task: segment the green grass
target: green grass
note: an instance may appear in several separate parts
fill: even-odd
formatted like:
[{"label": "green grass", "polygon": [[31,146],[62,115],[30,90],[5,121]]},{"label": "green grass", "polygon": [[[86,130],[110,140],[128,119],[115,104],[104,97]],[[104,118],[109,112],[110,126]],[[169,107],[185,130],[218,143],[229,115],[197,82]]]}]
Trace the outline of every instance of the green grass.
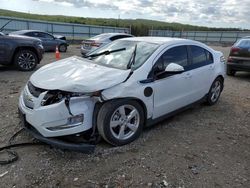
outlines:
[{"label": "green grass", "polygon": [[114,27],[123,27],[130,28],[131,26],[131,33],[137,36],[143,36],[148,35],[148,30],[153,29],[161,30],[186,31],[219,31],[224,30],[222,31],[227,31],[240,30],[236,28],[212,28],[185,24],[175,23],[171,23],[159,21],[142,19],[119,19],[95,18],[77,17],[57,15],[47,15],[31,14],[12,11],[0,9],[0,16],[4,16],[22,18],[39,20],[48,21],[62,22],[71,23],[83,24],[92,25],[111,26]]}]

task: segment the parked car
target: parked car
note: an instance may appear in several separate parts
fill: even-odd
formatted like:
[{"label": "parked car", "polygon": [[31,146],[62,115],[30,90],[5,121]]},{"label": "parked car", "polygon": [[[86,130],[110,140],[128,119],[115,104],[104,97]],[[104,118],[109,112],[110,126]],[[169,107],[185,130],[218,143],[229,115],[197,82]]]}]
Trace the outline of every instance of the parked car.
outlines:
[{"label": "parked car", "polygon": [[46,32],[33,30],[22,30],[18,31],[12,32],[8,35],[21,35],[38,38],[39,39],[41,40],[45,51],[55,51],[56,47],[58,47],[58,50],[61,52],[65,52],[67,51],[68,43],[64,40],[63,40],[56,38],[52,35]]},{"label": "parked car", "polygon": [[123,33],[102,33],[104,34],[97,35],[87,40],[83,40],[82,42],[81,49],[81,54],[84,56],[88,53],[93,51],[99,48],[100,47],[104,46],[109,43],[118,39],[126,38],[131,37],[133,37],[134,36],[129,34]]},{"label": "parked car", "polygon": [[41,60],[43,56],[44,50],[41,40],[34,38],[22,36],[12,36],[4,35],[2,32],[0,35],[0,64],[5,65],[14,65],[20,70],[25,71],[29,71],[34,69]]},{"label": "parked car", "polygon": [[234,76],[235,75],[237,71],[246,71],[250,72],[250,38],[248,37],[244,37],[236,42],[232,47],[227,61],[227,75],[232,76]]},{"label": "parked car", "polygon": [[44,138],[58,137],[67,135],[71,135],[92,130],[97,131],[106,141],[115,146],[127,144],[138,138],[144,126],[149,126],[184,109],[197,102],[205,101],[209,105],[215,104],[218,100],[222,91],[225,73],[225,62],[222,53],[214,50],[202,43],[185,39],[153,37],[140,37],[136,38],[128,38],[115,41],[91,53],[85,58],[74,56],[42,67],[31,76],[20,97],[19,107],[26,126],[31,127]]}]

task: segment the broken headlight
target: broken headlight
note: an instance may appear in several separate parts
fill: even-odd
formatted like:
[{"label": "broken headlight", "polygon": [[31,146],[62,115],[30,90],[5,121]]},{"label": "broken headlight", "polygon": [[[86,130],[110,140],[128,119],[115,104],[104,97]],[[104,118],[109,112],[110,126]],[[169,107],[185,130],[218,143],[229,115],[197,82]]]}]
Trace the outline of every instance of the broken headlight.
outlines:
[{"label": "broken headlight", "polygon": [[100,92],[86,93],[69,92],[61,91],[58,90],[54,91],[48,91],[44,97],[41,103],[42,106],[45,106],[53,104],[58,103],[67,98],[68,99],[72,97],[89,96],[89,97],[100,96]]}]

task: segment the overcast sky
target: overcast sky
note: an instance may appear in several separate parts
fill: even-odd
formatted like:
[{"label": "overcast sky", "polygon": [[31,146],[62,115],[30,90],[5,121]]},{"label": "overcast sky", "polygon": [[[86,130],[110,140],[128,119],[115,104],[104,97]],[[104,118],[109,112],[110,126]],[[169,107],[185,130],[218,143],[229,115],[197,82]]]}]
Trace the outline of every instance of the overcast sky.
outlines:
[{"label": "overcast sky", "polygon": [[233,27],[250,29],[250,0],[0,0],[0,8],[5,9],[39,14],[64,15],[86,17],[117,18],[120,16],[121,19],[128,18],[141,18],[157,20],[169,22],[177,22],[198,25],[218,27]]}]

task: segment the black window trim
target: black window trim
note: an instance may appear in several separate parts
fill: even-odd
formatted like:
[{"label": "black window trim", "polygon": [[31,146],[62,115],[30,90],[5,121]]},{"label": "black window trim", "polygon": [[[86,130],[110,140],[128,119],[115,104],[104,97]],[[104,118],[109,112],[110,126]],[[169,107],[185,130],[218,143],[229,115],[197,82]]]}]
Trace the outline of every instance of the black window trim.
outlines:
[{"label": "black window trim", "polygon": [[[196,69],[202,67],[209,65],[214,63],[214,59],[213,55],[210,51],[205,48],[202,47],[198,45],[187,45],[189,57],[190,64],[187,68],[187,71]],[[210,61],[209,63],[207,59],[206,63],[207,62],[206,64],[201,63],[195,64],[193,64],[193,55],[191,50],[191,46],[193,46],[201,48],[204,50],[204,54],[206,50],[207,51],[211,54],[212,58],[212,62],[210,64]]]},{"label": "black window trim", "polygon": [[179,45],[168,46],[161,51],[157,57],[156,56],[153,62],[152,67],[147,77],[150,80],[161,80],[168,77],[176,75],[174,74],[169,74],[164,77],[165,78],[155,79],[155,75],[153,75],[153,70],[157,62],[162,55],[169,50],[173,48],[178,47],[185,46],[187,51],[187,65],[188,66],[184,67],[184,71],[183,72],[189,71],[188,68],[190,65],[191,67],[191,61],[190,54],[188,49],[188,45],[186,44],[177,44]]}]

